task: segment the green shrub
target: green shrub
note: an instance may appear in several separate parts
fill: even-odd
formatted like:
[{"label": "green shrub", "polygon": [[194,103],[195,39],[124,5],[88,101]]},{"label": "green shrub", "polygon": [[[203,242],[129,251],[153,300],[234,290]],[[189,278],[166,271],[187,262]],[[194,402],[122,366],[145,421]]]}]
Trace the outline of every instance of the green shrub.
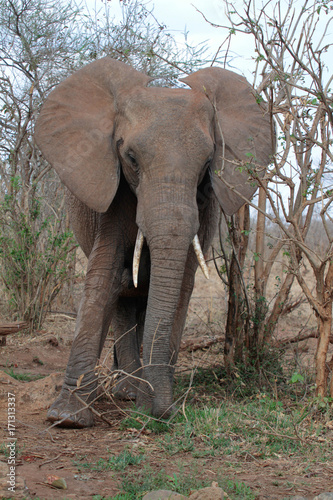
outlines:
[{"label": "green shrub", "polygon": [[55,209],[47,210],[41,205],[46,204],[42,198],[33,193],[25,200],[19,199],[18,193],[21,188],[21,180],[18,176],[12,179],[12,194],[6,194],[0,204],[0,278],[4,284],[9,304],[9,308],[17,319],[28,321],[31,328],[39,329],[44,321],[46,313],[68,279],[72,276],[69,269],[72,265],[77,245],[74,240],[73,233],[66,228],[66,221],[60,210],[58,214]]}]

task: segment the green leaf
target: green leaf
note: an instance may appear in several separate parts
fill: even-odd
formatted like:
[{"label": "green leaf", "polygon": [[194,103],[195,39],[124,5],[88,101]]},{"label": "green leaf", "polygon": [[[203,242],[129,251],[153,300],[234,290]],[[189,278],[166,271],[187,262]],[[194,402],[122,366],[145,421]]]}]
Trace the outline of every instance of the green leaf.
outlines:
[{"label": "green leaf", "polygon": [[299,382],[303,382],[304,381],[304,377],[300,374],[296,372],[292,375],[290,382],[294,384]]}]

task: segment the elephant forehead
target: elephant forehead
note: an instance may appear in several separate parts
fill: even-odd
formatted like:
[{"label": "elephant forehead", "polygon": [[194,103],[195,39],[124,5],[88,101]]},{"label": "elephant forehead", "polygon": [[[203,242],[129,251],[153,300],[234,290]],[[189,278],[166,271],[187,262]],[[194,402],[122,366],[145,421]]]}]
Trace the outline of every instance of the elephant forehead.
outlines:
[{"label": "elephant forehead", "polygon": [[182,124],[185,126],[194,125],[196,120],[200,126],[209,128],[212,122],[214,114],[213,107],[206,96],[201,92],[194,91],[190,89],[172,89],[160,87],[145,88],[131,94],[126,101],[125,106],[125,113],[127,118],[134,124],[143,120],[155,122],[155,126],[162,123],[164,127],[168,125]]}]

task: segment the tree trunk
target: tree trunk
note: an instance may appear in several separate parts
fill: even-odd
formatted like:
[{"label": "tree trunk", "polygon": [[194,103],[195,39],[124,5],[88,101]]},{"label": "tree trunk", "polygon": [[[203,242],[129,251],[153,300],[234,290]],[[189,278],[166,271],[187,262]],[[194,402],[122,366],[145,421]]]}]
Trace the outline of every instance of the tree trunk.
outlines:
[{"label": "tree trunk", "polygon": [[265,217],[264,213],[266,210],[266,192],[264,187],[259,187],[259,195],[258,206],[260,210],[257,215],[256,240],[255,263],[254,267],[255,279],[254,277],[255,284],[254,288],[255,296],[255,309],[253,319],[253,330],[249,345],[250,356],[256,358],[259,351],[262,349],[265,335],[265,324],[264,320],[267,312],[267,307],[265,295],[266,285],[267,284],[263,278],[264,270],[264,249]]},{"label": "tree trunk", "polygon": [[[277,295],[274,300],[274,303],[270,314],[267,320],[263,338],[263,341],[266,342],[272,337],[274,330],[278,321],[290,292],[293,283],[295,278],[295,272],[290,272],[290,268]],[[299,265],[302,257],[302,253],[296,247],[295,252],[294,259],[297,263],[297,267]]]},{"label": "tree trunk", "polygon": [[249,206],[247,203],[237,212],[233,219],[231,228],[229,232],[233,249],[231,259],[229,274],[229,286],[228,309],[225,334],[224,359],[225,368],[230,373],[234,367],[235,361],[239,362],[243,360],[244,334],[244,323],[248,320],[249,312],[246,312],[246,300],[242,274],[242,271],[248,246],[250,217],[249,214]]},{"label": "tree trunk", "polygon": [[283,310],[285,303],[288,298],[294,279],[294,275],[290,273],[288,273],[279,291],[279,292],[275,298],[273,307],[268,319],[266,323],[266,329],[264,333],[263,337],[264,343],[271,338],[280,316]]},{"label": "tree trunk", "polygon": [[[323,314],[318,314],[318,329],[319,337],[316,356],[316,391],[318,396],[323,397],[327,395],[329,368],[327,360],[327,356],[330,339],[332,324],[332,316],[333,272],[333,265],[332,261],[329,261],[327,274],[323,285],[323,294],[319,289],[319,297],[323,305]],[[331,396],[333,396],[333,382],[331,385]],[[321,283],[322,279],[317,279],[317,283]]]},{"label": "tree trunk", "polygon": [[333,398],[333,355],[329,363],[329,367],[331,375],[330,390],[330,397]]}]

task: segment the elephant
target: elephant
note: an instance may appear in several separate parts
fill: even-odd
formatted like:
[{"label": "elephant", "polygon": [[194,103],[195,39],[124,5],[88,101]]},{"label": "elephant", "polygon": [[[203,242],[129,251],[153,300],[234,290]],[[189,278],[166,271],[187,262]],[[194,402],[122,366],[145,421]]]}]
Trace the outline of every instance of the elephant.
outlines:
[{"label": "elephant", "polygon": [[57,425],[80,428],[95,425],[90,403],[96,398],[97,385],[95,367],[111,324],[114,334],[114,368],[126,374],[118,380],[115,390],[117,396],[136,400],[136,404],[156,417],[168,417],[173,411],[173,378],[190,298],[198,265],[208,274],[204,256],[208,251],[217,225],[220,207],[229,215],[235,213],[254,193],[257,187],[256,176],[260,177],[272,160],[273,148],[272,127],[270,113],[256,97],[254,90],[243,76],[219,67],[210,67],[198,70],[182,79],[182,86],[175,88],[153,86],[151,78],[127,64],[105,56],[86,65],[61,82],[47,97],[36,120],[35,140],[44,157],[57,172],[66,189],[67,208],[74,233],[89,262],[76,322],[75,333],[61,393],[48,410],[47,419]]}]

